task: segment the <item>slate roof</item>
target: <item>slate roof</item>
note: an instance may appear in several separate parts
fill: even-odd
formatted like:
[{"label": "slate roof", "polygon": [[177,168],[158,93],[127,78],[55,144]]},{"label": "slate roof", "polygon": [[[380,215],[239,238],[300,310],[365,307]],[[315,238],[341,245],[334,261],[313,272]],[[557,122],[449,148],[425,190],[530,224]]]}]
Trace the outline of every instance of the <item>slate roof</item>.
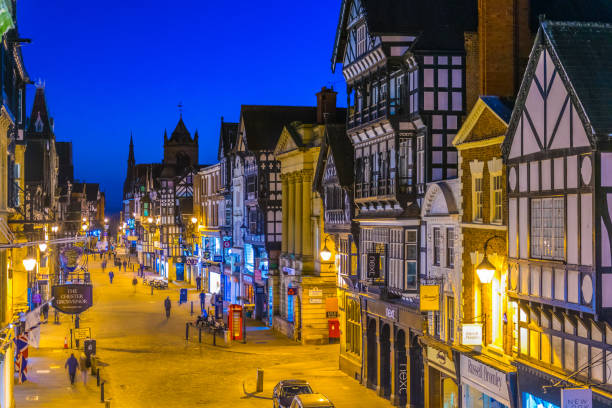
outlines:
[{"label": "slate roof", "polygon": [[[45,95],[44,86],[38,86],[35,95],[26,135],[26,138],[49,138],[53,136],[52,123],[48,112]],[[39,117],[40,117],[43,127],[41,132],[37,132],[35,127]]]},{"label": "slate roof", "polygon": [[99,184],[97,183],[86,183],[86,193],[87,201],[97,201],[98,197],[99,188]]},{"label": "slate roof", "polygon": [[608,0],[530,0],[530,9],[529,22],[530,28],[533,33],[537,32],[539,25],[539,18],[543,15],[546,20],[559,21],[601,22],[606,23],[612,23],[612,2]]},{"label": "slate roof", "polygon": [[498,96],[484,95],[486,96],[480,96],[480,99],[497,115],[507,124],[510,120],[512,112],[513,102],[502,99]]},{"label": "slate roof", "polygon": [[241,119],[244,125],[246,133],[246,143],[249,151],[273,151],[284,127],[292,122],[296,121],[304,123],[316,123],[316,107],[278,106],[267,106],[243,105],[241,108]]},{"label": "slate roof", "polygon": [[219,142],[218,160],[230,153],[236,144],[238,135],[239,127],[239,123],[224,122],[222,117],[221,124]]},{"label": "slate roof", "polygon": [[190,134],[185,125],[181,116],[175,128],[170,137],[169,142],[180,143],[191,143],[193,142]]},{"label": "slate roof", "polygon": [[350,188],[354,180],[354,148],[346,133],[346,128],[344,124],[327,124],[325,130],[325,136],[320,151],[315,172],[313,184],[313,191],[317,191],[322,195],[323,180],[324,172],[328,157],[332,155],[340,186],[346,188]]},{"label": "slate roof", "polygon": [[612,136],[612,25],[595,23],[559,22],[542,22],[542,30],[552,46],[571,82],[579,100],[596,134],[600,136]]}]

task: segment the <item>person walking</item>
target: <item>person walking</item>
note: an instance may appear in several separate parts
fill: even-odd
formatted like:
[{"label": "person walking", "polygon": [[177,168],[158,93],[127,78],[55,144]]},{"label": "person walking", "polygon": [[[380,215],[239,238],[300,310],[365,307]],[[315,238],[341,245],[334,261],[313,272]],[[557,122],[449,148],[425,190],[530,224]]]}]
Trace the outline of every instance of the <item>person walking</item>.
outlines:
[{"label": "person walking", "polygon": [[83,383],[85,386],[87,382],[88,369],[87,368],[87,358],[84,353],[81,353],[79,359],[79,369],[81,372]]},{"label": "person walking", "polygon": [[133,289],[134,287],[134,292],[136,292],[136,287],[138,283],[138,281],[135,275],[132,281]]},{"label": "person walking", "polygon": [[201,291],[199,295],[201,310],[201,311],[205,310],[205,307],[206,295],[204,291]]},{"label": "person walking", "polygon": [[167,319],[169,319],[170,315],[171,307],[171,301],[169,297],[169,295],[164,301],[164,305]]},{"label": "person walking", "polygon": [[127,263],[124,259],[123,263],[123,267],[125,273],[127,268]]},{"label": "person walking", "polygon": [[107,264],[106,260],[103,260],[101,264],[101,266],[104,274],[104,272]]},{"label": "person walking", "polygon": [[68,369],[68,371],[71,385],[74,385],[74,382],[77,368],[79,364],[79,363],[72,352],[71,355],[67,360],[64,367]]},{"label": "person walking", "polygon": [[199,274],[196,278],[196,283],[197,291],[200,291],[201,289],[201,287],[202,279],[200,275]]},{"label": "person walking", "polygon": [[111,285],[113,283],[114,273],[112,270],[110,271],[109,272],[109,277]]},{"label": "person walking", "polygon": [[42,312],[45,323],[48,321],[49,305],[50,304],[46,303],[42,306]]}]

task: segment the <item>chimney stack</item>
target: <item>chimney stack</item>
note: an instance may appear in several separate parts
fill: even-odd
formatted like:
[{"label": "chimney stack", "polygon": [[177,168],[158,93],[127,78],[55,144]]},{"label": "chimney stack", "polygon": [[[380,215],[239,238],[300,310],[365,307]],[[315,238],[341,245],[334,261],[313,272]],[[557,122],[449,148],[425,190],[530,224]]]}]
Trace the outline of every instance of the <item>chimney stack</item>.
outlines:
[{"label": "chimney stack", "polygon": [[325,87],[322,87],[321,91],[316,94],[317,98],[317,124],[323,124],[327,119],[332,120],[335,118],[336,110],[336,101],[337,93],[333,89],[329,89]]}]

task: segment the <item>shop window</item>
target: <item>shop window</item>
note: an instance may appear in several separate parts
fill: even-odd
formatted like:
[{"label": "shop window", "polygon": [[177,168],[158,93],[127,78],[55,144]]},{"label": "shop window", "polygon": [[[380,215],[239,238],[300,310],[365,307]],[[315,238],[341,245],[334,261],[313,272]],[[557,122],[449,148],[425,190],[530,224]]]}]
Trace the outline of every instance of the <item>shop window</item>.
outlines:
[{"label": "shop window", "polygon": [[446,249],[447,267],[449,268],[453,268],[454,266],[454,229],[452,228],[447,228],[446,240],[447,242]]},{"label": "shop window", "polygon": [[405,238],[405,250],[406,267],[405,269],[406,277],[405,290],[413,290],[417,288],[417,230],[407,230]]},{"label": "shop window", "polygon": [[351,298],[347,298],[345,313],[346,313],[346,351],[360,356],[361,346],[360,306],[358,300]]}]

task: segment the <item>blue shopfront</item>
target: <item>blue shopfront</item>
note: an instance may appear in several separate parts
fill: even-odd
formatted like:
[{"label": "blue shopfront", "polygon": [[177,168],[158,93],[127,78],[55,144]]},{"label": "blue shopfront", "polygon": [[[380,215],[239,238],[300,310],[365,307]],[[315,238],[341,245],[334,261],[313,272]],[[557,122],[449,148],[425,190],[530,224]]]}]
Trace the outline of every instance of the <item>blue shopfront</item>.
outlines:
[{"label": "blue shopfront", "polygon": [[[560,408],[563,406],[562,399],[562,393],[568,393],[568,387],[575,387],[568,383],[563,379],[540,370],[527,364],[516,362],[514,364],[517,368],[519,403],[519,408]],[[579,405],[591,408],[607,408],[612,407],[612,399],[607,398],[596,390],[590,392],[586,389],[589,401],[584,401],[584,405]],[[570,388],[569,392],[574,392]],[[566,385],[565,389],[562,385]]]}]

